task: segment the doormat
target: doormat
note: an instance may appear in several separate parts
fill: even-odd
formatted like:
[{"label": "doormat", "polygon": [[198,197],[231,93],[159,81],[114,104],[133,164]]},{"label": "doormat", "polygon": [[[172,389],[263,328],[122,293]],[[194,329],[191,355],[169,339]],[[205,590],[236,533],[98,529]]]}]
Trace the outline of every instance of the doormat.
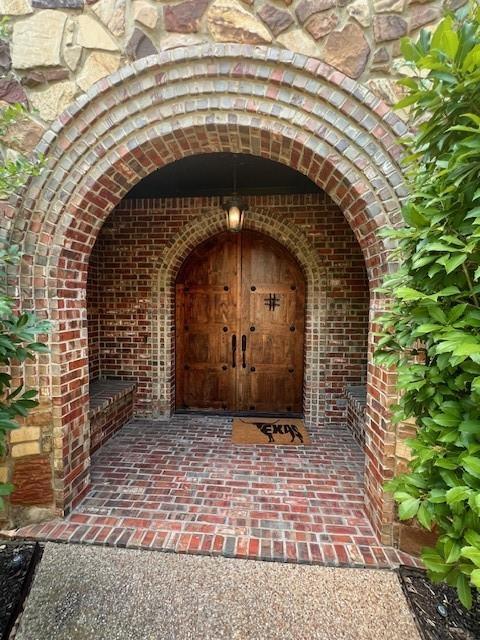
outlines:
[{"label": "doormat", "polygon": [[232,442],[235,444],[258,444],[301,445],[310,444],[310,440],[309,435],[303,420],[299,419],[282,418],[278,419],[272,418],[234,418],[232,432]]}]

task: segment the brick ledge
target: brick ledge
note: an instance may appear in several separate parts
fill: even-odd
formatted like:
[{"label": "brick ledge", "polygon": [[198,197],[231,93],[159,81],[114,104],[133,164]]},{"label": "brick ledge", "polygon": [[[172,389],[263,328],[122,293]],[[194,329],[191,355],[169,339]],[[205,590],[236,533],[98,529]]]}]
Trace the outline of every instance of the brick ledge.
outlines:
[{"label": "brick ledge", "polygon": [[105,410],[112,404],[130,393],[135,391],[137,386],[136,382],[129,380],[103,379],[90,382],[90,401],[89,416],[90,420]]}]

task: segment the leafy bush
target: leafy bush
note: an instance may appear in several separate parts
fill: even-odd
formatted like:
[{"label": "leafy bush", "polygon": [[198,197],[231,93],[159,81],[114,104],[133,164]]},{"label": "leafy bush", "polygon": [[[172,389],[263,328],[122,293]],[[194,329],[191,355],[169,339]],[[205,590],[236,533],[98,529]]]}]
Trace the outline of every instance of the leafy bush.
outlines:
[{"label": "leafy bush", "polygon": [[[0,166],[0,199],[7,198],[18,189],[24,185],[30,176],[35,175],[39,175],[44,165],[44,158],[42,157],[32,159],[20,154],[15,154],[15,157],[11,159],[4,159]],[[19,103],[9,105],[1,110],[0,115],[0,140],[7,132],[9,128],[22,121],[26,113],[26,109]]]},{"label": "leafy bush", "polygon": [[474,3],[455,15],[447,15],[432,34],[423,30],[417,42],[406,39],[402,42],[402,51],[412,75],[400,81],[408,93],[397,107],[410,107],[414,134],[405,141],[408,155],[406,159],[409,196],[403,208],[404,227],[388,233],[398,244],[397,256],[401,265],[396,273],[386,278],[382,291],[393,300],[389,310],[380,318],[381,334],[376,355],[377,362],[397,368],[400,400],[393,410],[395,421],[416,420],[417,436],[407,441],[413,454],[408,473],[395,478],[388,486],[399,505],[399,517],[403,520],[414,518],[426,529],[435,528],[439,535],[436,548],[423,550],[422,558],[431,578],[455,586],[464,605],[471,607],[471,587],[480,587],[480,8]]}]

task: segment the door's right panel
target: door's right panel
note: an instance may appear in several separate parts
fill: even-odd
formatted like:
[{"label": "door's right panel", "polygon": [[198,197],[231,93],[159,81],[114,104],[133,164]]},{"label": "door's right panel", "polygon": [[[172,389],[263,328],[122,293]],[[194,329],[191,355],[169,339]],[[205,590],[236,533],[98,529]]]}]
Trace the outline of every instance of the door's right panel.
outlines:
[{"label": "door's right panel", "polygon": [[302,413],[302,394],[303,373],[305,280],[300,267],[286,249],[269,237],[252,232],[243,232],[242,237],[242,269],[241,288],[242,310],[241,325],[244,350],[240,370],[240,385],[241,411]]}]

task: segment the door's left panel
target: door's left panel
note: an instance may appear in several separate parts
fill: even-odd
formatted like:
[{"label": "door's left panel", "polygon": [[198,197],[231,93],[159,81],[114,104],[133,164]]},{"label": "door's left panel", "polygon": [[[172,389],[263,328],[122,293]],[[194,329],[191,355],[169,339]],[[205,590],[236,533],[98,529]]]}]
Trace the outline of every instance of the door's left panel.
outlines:
[{"label": "door's left panel", "polygon": [[236,378],[238,307],[238,240],[230,234],[221,234],[198,247],[184,264],[177,279],[176,294],[176,407],[180,410],[233,411],[236,407]]}]

